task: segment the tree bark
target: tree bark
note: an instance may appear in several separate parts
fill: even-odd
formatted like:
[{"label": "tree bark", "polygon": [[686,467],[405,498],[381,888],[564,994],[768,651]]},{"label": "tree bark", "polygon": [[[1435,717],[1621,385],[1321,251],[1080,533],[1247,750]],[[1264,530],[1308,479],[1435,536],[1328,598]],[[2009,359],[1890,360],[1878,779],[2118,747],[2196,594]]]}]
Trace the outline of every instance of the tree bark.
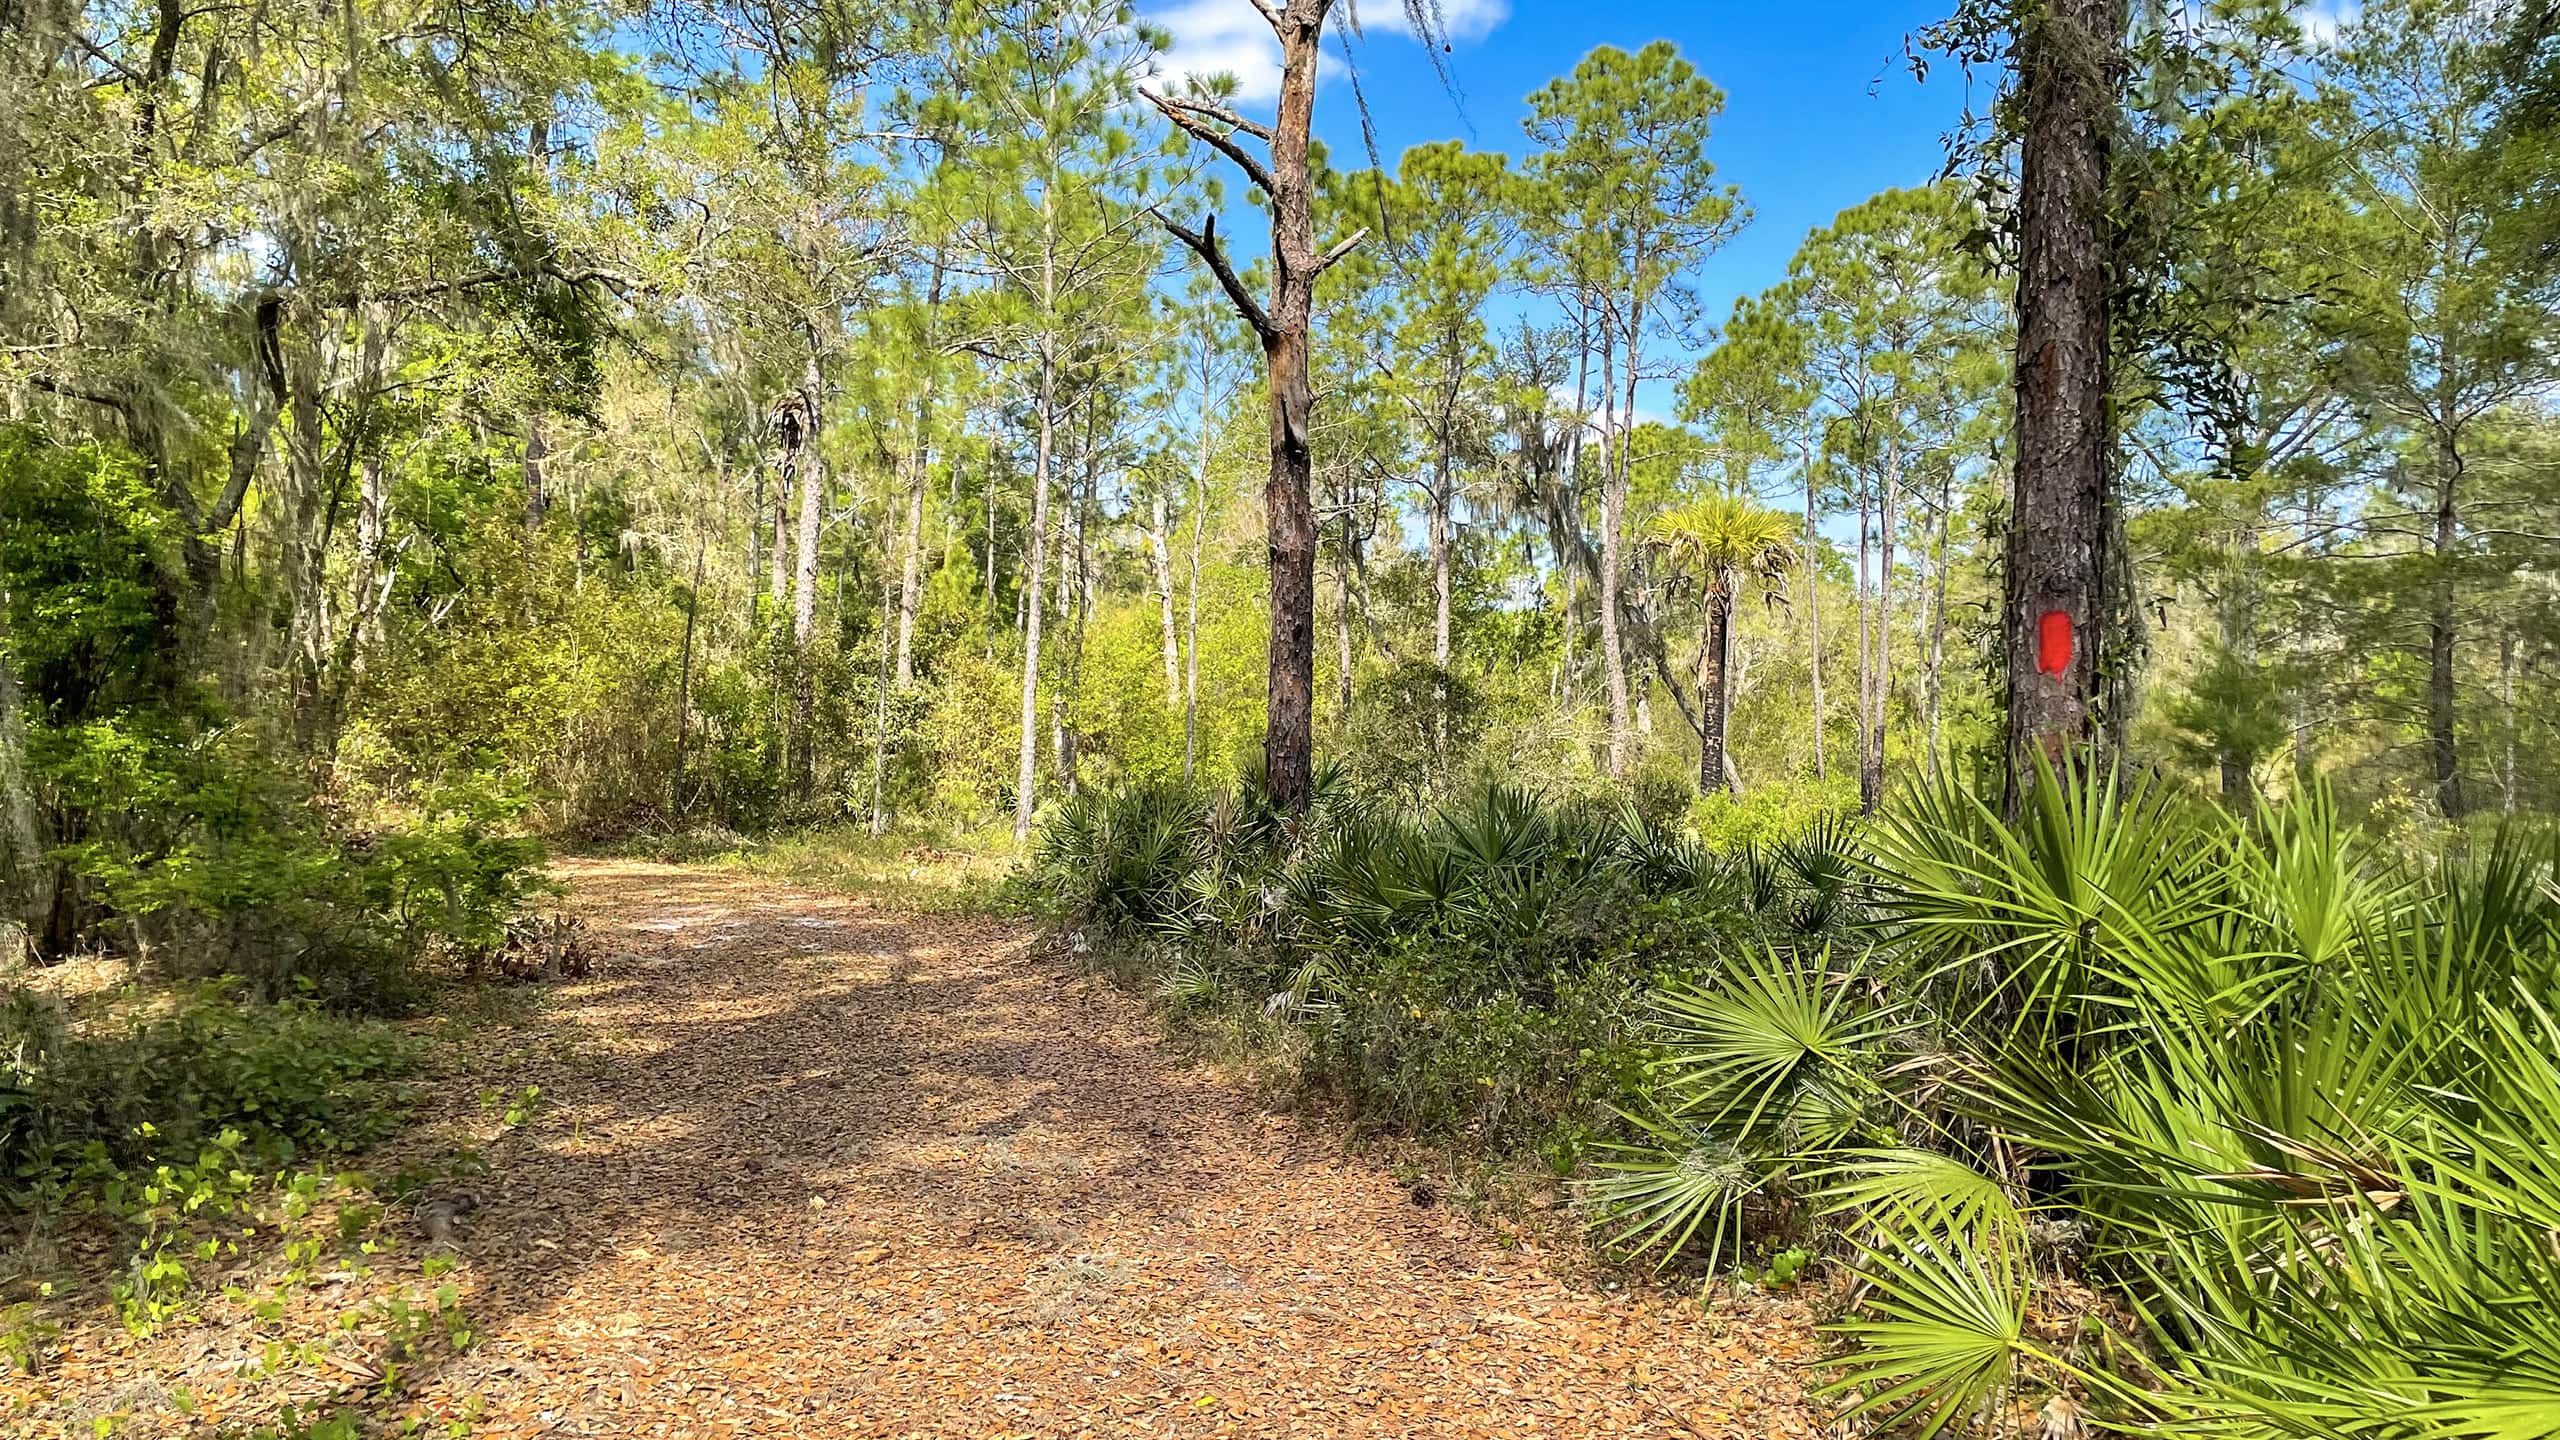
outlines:
[{"label": "tree bark", "polygon": [[1199,589],[1203,515],[1206,507],[1205,464],[1201,490],[1194,498],[1190,544],[1185,656],[1184,704],[1185,718],[1183,775],[1186,785],[1194,781],[1197,752]]},{"label": "tree bark", "polygon": [[[1275,122],[1267,128],[1146,91],[1147,97],[1175,126],[1231,158],[1268,197],[1271,220],[1271,272],[1267,306],[1254,301],[1217,245],[1213,221],[1197,233],[1163,222],[1207,261],[1238,311],[1255,329],[1263,342],[1268,382],[1270,468],[1265,490],[1266,541],[1269,563],[1268,693],[1264,755],[1267,792],[1279,809],[1304,814],[1312,800],[1316,526],[1312,503],[1311,422],[1314,397],[1308,368],[1313,288],[1319,275],[1363,237],[1357,233],[1321,255],[1316,252],[1309,140],[1323,25],[1333,0],[1282,0],[1257,6],[1282,45],[1283,67]],[[1254,160],[1235,137],[1258,137],[1270,147],[1268,167]]]},{"label": "tree bark", "polygon": [[[1429,495],[1429,544],[1434,583],[1434,664],[1446,673],[1452,658],[1452,610],[1453,606],[1451,457],[1444,441],[1438,454],[1435,484]],[[1446,704],[1444,685],[1442,703]]]},{"label": "tree bark", "polygon": [[1028,839],[1035,800],[1038,729],[1038,687],[1049,511],[1049,496],[1054,439],[1055,368],[1055,336],[1044,332],[1038,346],[1038,419],[1034,471],[1034,502],[1030,521],[1028,573],[1021,591],[1026,597],[1016,809],[1014,832],[1017,842]]},{"label": "tree bark", "polygon": [[1941,771],[1941,705],[1944,664],[1948,579],[1947,558],[1952,520],[1952,469],[1941,480],[1938,501],[1937,535],[1930,565],[1934,595],[1931,601],[1925,677],[1929,774],[1934,777]]},{"label": "tree bark", "polygon": [[1214,362],[1214,338],[1204,322],[1201,334],[1198,430],[1191,510],[1183,696],[1184,718],[1184,783],[1191,784],[1195,778],[1197,745],[1199,594],[1203,524],[1208,506],[1212,444],[1212,378]]},{"label": "tree bark", "polygon": [[2459,534],[2458,494],[2464,463],[2450,425],[2439,424],[2434,524],[2431,537],[2432,571],[2429,579],[2428,660],[2428,737],[2434,787],[2440,814],[2448,821],[2459,821],[2467,812],[2457,745],[2456,691],[2457,589],[2452,567]]},{"label": "tree bark", "polygon": [[1728,679],[1732,596],[1712,589],[1706,598],[1707,620],[1697,680],[1701,748],[1699,788],[1701,795],[1717,793],[1725,788],[1727,771]]},{"label": "tree bark", "polygon": [[1603,458],[1599,600],[1604,671],[1610,708],[1607,764],[1611,777],[1624,780],[1629,768],[1632,745],[1629,686],[1621,629],[1621,533],[1625,500],[1623,472],[1619,463],[1624,444],[1616,429],[1613,338],[1604,324],[1602,338],[1603,435],[1606,448]]},{"label": "tree bark", "polygon": [[922,383],[915,410],[902,544],[902,570],[897,599],[896,686],[901,692],[914,686],[913,639],[921,588],[921,551],[926,481],[928,477],[935,377],[934,333],[939,314],[945,275],[941,254],[937,248],[927,297],[926,356]]},{"label": "tree bark", "polygon": [[1175,613],[1174,585],[1169,532],[1170,519],[1168,501],[1160,482],[1150,497],[1150,523],[1145,530],[1149,562],[1159,601],[1166,709],[1178,708],[1181,700],[1179,636]]},{"label": "tree bark", "polygon": [[1819,602],[1819,536],[1817,517],[1815,457],[1810,434],[1800,440],[1803,459],[1805,494],[1805,547],[1802,567],[1806,582],[1814,764],[1818,781],[1827,781],[1825,730],[1826,718],[1823,673],[1823,642]]},{"label": "tree bark", "polygon": [[793,593],[793,785],[797,797],[805,803],[815,792],[815,763],[813,650],[819,544],[826,476],[822,445],[824,381],[814,349],[805,360],[801,397],[806,426],[799,462],[794,468],[799,497]]},{"label": "tree bark", "polygon": [[2518,760],[2518,730],[2515,689],[2517,662],[2517,641],[2513,630],[2502,633],[2500,644],[2500,703],[2503,750],[2501,768],[2501,810],[2511,816],[2517,808]]},{"label": "tree bark", "polygon": [[1446,766],[1450,699],[1448,676],[1452,655],[1452,513],[1453,505],[1450,444],[1447,435],[1449,419],[1445,412],[1440,418],[1434,480],[1428,494],[1428,542],[1434,585],[1435,764]]},{"label": "tree bark", "polygon": [[2013,806],[2034,753],[2055,760],[2099,740],[2097,705],[2110,600],[2106,551],[2112,432],[2108,401],[2110,347],[2105,188],[2119,33],[2117,0],[2046,0],[2021,34],[2019,61],[2024,104],[2019,197],[2021,231],[2015,400],[2018,439],[2006,553],[2003,621],[2007,749]]},{"label": "tree bark", "polygon": [[[888,824],[885,791],[885,778],[889,728],[889,699],[892,676],[889,637],[884,626],[880,639],[878,661],[875,673],[875,708],[868,832],[874,838],[884,835]],[[884,563],[882,606],[884,616],[896,597],[888,567]],[[883,534],[887,529],[887,516],[883,515]]]},{"label": "tree bark", "polygon": [[678,733],[670,796],[670,816],[681,820],[686,810],[684,794],[690,735],[690,686],[701,588],[707,544],[707,534],[697,535],[697,549],[687,601],[681,652],[677,704]]},{"label": "tree bark", "polygon": [[[37,940],[54,908],[55,867],[45,859],[46,846],[23,761],[26,751],[25,720],[15,658],[0,636],[0,969],[24,958],[37,958]],[[8,596],[0,590],[0,613],[6,613]]]},{"label": "tree bark", "polygon": [[1900,478],[1898,435],[1889,435],[1880,503],[1874,675],[1869,699],[1870,711],[1866,728],[1867,752],[1862,756],[1860,778],[1862,812],[1872,816],[1881,803],[1884,786],[1886,737],[1892,673],[1890,644],[1893,622],[1893,586],[1896,548],[1897,500]]},{"label": "tree bark", "polygon": [[788,595],[788,580],[791,564],[790,519],[797,465],[796,457],[777,475],[771,512],[772,542],[768,557],[767,586],[767,612],[779,623]]},{"label": "tree bark", "polygon": [[1270,579],[1268,691],[1265,767],[1271,797],[1282,810],[1303,814],[1312,799],[1314,565],[1318,540],[1311,506],[1313,394],[1309,374],[1309,344],[1316,259],[1308,146],[1323,22],[1330,0],[1293,0],[1281,14],[1284,73],[1273,136],[1271,334],[1264,343],[1268,370],[1271,463],[1265,502]]},{"label": "tree bark", "polygon": [[[2217,617],[2221,633],[2220,642],[2225,655],[2245,666],[2254,664],[2257,652],[2256,562],[2260,544],[2260,529],[2254,513],[2243,520],[2232,539],[2232,563],[2228,566]],[[2226,744],[2217,756],[2219,788],[2224,805],[2236,812],[2244,812],[2256,796],[2249,757]]]}]

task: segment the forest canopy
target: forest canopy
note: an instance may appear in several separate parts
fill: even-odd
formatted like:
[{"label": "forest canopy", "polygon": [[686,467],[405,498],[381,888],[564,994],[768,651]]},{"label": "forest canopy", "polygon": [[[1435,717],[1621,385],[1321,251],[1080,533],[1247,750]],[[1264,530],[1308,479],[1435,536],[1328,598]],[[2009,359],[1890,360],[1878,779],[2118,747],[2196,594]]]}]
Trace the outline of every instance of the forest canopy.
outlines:
[{"label": "forest canopy", "polygon": [[[1595,51],[1525,100],[1507,148],[1431,142],[1394,157],[1286,149],[1214,79],[1166,75],[1159,31],[1115,5],[618,8],[17,6],[9,15],[0,386],[7,399],[11,907],[58,949],[214,823],[211,778],[356,829],[503,810],[556,835],[899,819],[969,827],[1093,786],[1266,767],[1267,587],[1284,577],[1316,757],[1418,800],[1485,773],[1699,791],[1715,815],[1880,804],[1911,774],[2003,766],[2003,577],[2023,416],[2012,383],[2028,85],[1955,137],[1951,178],[1875,195],[1804,237],[1784,281],[1711,315],[1697,297],[1751,203],[1712,160],[1723,91],[1666,43]],[[2313,30],[2276,3],[2145,11],[2110,64],[2105,615],[2089,618],[2110,744],[2242,803],[2321,779],[2392,827],[2549,807],[2549,287],[2536,32],[2493,10],[2408,0]],[[1262,507],[1275,319],[1300,335],[1303,509]],[[1993,61],[2013,27],[1994,4],[1913,39],[1942,66]],[[114,797],[143,784],[180,799],[138,818]],[[1306,231],[1274,253],[1261,209]]]}]

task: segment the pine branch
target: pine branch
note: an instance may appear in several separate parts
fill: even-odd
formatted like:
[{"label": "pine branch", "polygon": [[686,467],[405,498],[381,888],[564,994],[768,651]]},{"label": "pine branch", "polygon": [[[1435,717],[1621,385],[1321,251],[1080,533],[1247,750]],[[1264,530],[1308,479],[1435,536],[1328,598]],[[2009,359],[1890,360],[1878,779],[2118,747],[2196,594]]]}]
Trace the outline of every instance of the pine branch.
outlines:
[{"label": "pine branch", "polygon": [[1223,106],[1175,96],[1166,96],[1158,103],[1170,106],[1258,138],[1268,143],[1274,138],[1270,128],[1247,118]]},{"label": "pine branch", "polygon": [[1219,130],[1191,112],[1186,104],[1179,104],[1152,90],[1140,86],[1139,93],[1160,111],[1175,126],[1219,151],[1240,167],[1267,196],[1275,193],[1275,184],[1268,168],[1235,140],[1232,132]]},{"label": "pine branch", "polygon": [[1314,262],[1313,273],[1318,276],[1352,252],[1370,234],[1366,226],[1337,242]]},{"label": "pine branch", "polygon": [[1201,231],[1189,230],[1152,207],[1149,211],[1167,231],[1185,243],[1207,263],[1237,310],[1267,345],[1276,338],[1277,332],[1267,313],[1253,298],[1226,258],[1216,239],[1214,215],[1208,216]]}]

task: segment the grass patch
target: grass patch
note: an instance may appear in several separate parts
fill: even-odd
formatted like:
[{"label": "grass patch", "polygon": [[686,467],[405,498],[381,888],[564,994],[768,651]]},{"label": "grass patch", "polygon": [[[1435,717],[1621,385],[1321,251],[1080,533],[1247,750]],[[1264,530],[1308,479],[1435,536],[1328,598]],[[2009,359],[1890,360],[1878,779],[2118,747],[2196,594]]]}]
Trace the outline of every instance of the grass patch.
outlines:
[{"label": "grass patch", "polygon": [[1001,908],[1004,882],[1019,854],[1007,825],[976,827],[901,826],[877,837],[856,824],[753,837],[717,827],[635,837],[597,850],[599,854],[733,870],[792,885],[860,896],[884,908],[925,914],[987,914]]}]

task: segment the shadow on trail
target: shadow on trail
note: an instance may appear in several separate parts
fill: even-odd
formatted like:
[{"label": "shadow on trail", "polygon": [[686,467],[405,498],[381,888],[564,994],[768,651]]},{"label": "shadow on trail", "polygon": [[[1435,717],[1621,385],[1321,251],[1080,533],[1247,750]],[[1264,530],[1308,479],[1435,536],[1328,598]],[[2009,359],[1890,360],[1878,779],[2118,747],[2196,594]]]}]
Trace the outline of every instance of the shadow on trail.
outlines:
[{"label": "shadow on trail", "polygon": [[[594,1061],[544,1084],[558,1101],[496,1153],[456,1277],[480,1344],[420,1360],[392,1408],[493,1436],[686,1434],[1811,1434],[1794,1371],[1802,1334],[1710,1332],[1676,1306],[1575,1290],[1446,1208],[1422,1211],[1384,1174],[1158,1053],[1124,994],[1030,957],[1024,935],[990,922],[889,914],[716,873],[597,862],[574,866],[575,889],[604,962],[596,979],[560,990],[551,1015]],[[382,1409],[362,1384],[336,1394],[353,1408]]]}]

